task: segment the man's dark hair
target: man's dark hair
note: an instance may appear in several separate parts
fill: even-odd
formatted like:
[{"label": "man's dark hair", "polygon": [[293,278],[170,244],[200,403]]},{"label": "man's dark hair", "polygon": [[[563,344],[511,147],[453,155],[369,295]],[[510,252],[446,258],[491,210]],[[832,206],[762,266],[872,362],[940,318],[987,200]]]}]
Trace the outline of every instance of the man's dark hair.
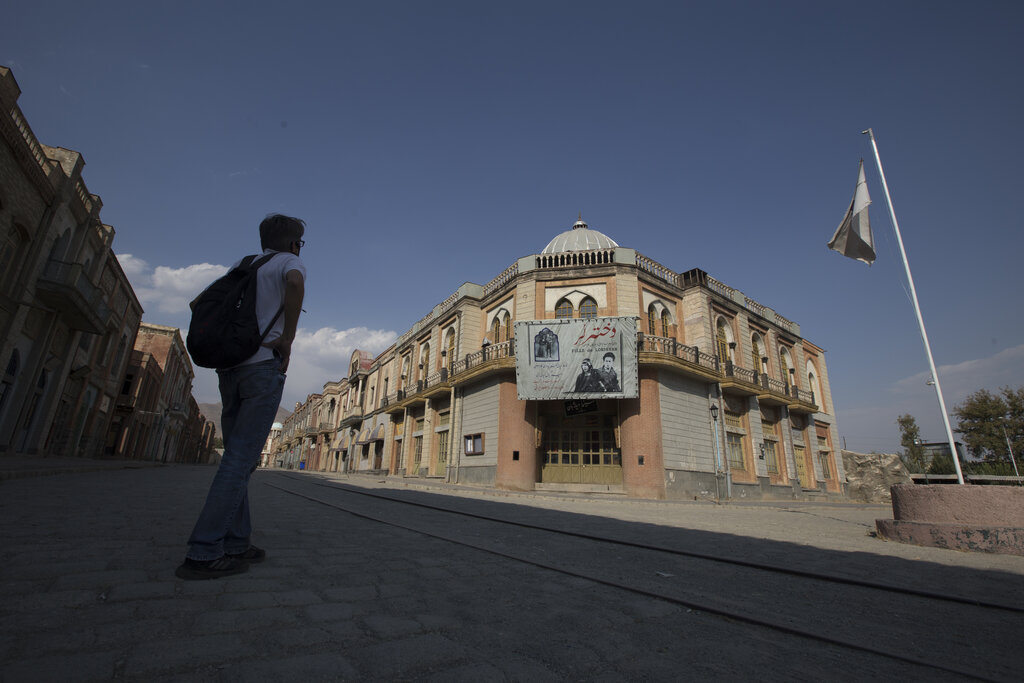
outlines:
[{"label": "man's dark hair", "polygon": [[300,219],[279,214],[270,214],[261,222],[259,229],[262,249],[272,249],[278,251],[288,251],[292,243],[300,239],[304,233],[305,222]]},{"label": "man's dark hair", "polygon": [[615,354],[612,352],[608,352],[604,354],[603,359],[603,360],[606,359],[611,358],[614,362],[615,358]]}]

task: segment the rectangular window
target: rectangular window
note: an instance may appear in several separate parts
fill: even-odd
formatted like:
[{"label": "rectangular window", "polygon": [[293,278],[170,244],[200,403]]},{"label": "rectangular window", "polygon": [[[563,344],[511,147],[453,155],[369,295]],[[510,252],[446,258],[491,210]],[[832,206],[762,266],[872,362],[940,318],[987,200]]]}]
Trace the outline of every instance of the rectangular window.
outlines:
[{"label": "rectangular window", "polygon": [[766,440],[763,442],[767,471],[771,474],[778,474],[779,472],[777,453],[777,442],[773,440]]},{"label": "rectangular window", "polygon": [[447,465],[449,445],[449,431],[443,431],[438,434],[438,440],[437,442],[438,446],[437,459],[439,467]]},{"label": "rectangular window", "polygon": [[482,433],[467,435],[464,437],[465,449],[465,455],[482,455],[484,452],[484,438]]},{"label": "rectangular window", "polygon": [[818,436],[817,439],[819,451],[818,452],[818,458],[823,478],[827,479],[831,479],[830,457],[830,451],[828,448],[828,441],[826,437]]},{"label": "rectangular window", "polygon": [[412,464],[414,472],[419,469],[422,457],[423,443],[423,436],[418,436],[414,438],[414,451],[413,462]]},{"label": "rectangular window", "polygon": [[440,427],[446,426],[450,424],[450,411],[439,412],[437,417],[438,421],[437,426]]},{"label": "rectangular window", "polygon": [[743,451],[743,435],[730,432],[726,434],[727,452],[728,461],[731,469],[745,470],[745,461]]}]

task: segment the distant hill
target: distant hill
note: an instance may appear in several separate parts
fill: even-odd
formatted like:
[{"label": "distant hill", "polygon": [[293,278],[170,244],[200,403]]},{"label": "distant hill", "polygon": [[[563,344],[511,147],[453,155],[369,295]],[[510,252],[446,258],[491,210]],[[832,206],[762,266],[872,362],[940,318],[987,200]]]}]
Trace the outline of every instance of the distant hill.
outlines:
[{"label": "distant hill", "polygon": [[[222,433],[220,420],[222,411],[222,404],[218,402],[216,403],[199,403],[198,406],[201,413],[206,419],[214,422],[216,429],[216,437],[220,437]],[[289,411],[279,407],[275,421],[282,422],[293,413]]]}]

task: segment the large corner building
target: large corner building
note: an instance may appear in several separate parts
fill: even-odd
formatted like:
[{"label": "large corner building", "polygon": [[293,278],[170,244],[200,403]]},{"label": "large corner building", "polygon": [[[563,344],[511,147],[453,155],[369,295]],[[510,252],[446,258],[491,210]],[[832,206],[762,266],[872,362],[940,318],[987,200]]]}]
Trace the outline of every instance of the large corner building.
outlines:
[{"label": "large corner building", "polygon": [[800,499],[844,496],[844,473],[835,448],[837,434],[823,349],[802,336],[800,326],[698,269],[677,272],[613,241],[581,220],[553,238],[540,253],[519,259],[484,286],[466,283],[377,356],[356,350],[344,379],[326,382],[322,394],[312,394],[283,426],[272,465],[297,468],[439,478],[454,482],[518,490],[548,489],[621,492],[632,497],[686,499]]}]

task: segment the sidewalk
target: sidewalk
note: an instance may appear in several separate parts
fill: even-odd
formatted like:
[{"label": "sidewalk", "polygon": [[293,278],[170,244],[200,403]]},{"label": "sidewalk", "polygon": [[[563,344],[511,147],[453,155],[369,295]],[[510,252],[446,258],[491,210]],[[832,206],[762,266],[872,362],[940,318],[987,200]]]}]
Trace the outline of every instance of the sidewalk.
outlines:
[{"label": "sidewalk", "polygon": [[[373,521],[290,494],[288,490],[376,513],[394,506],[332,489],[332,485],[356,485],[369,491],[389,489],[423,497],[442,492],[473,511],[575,526],[594,534],[621,533],[653,541],[671,539],[697,549],[792,563],[814,570],[841,571],[945,590],[950,587],[1024,606],[1024,558],[961,553],[884,542],[870,535],[874,518],[887,512],[884,506],[788,504],[722,505],[506,492],[456,487],[437,482],[261,470],[254,475],[251,492],[257,544],[267,548],[268,560],[240,575],[207,582],[181,582],[173,574],[215,469],[205,466],[136,467],[108,462],[93,470],[53,474],[57,460],[42,470],[54,475],[0,480],[0,679],[5,682],[64,680],[192,681],[391,680],[462,681],[674,681],[682,679],[867,680],[878,676],[921,677],[921,670],[864,654],[784,636]],[[441,519],[434,529],[593,568],[622,554],[561,540],[542,548],[520,528]],[[792,617],[849,620],[851,629],[912,629],[912,640],[942,644],[928,619],[900,619],[844,600],[839,588],[824,605],[791,595]],[[686,562],[679,560],[674,579],[659,578],[659,566],[630,564],[608,571],[624,577],[639,572],[643,580],[686,582]],[[702,568],[701,580],[722,582],[715,595],[735,590],[725,572],[719,580]],[[400,511],[398,515],[432,525],[425,513]],[[982,655],[999,644],[978,643]]]},{"label": "sidewalk", "polygon": [[76,473],[123,469],[134,469],[163,466],[163,463],[143,461],[62,457],[0,456],[0,481],[13,479],[71,473]]}]

